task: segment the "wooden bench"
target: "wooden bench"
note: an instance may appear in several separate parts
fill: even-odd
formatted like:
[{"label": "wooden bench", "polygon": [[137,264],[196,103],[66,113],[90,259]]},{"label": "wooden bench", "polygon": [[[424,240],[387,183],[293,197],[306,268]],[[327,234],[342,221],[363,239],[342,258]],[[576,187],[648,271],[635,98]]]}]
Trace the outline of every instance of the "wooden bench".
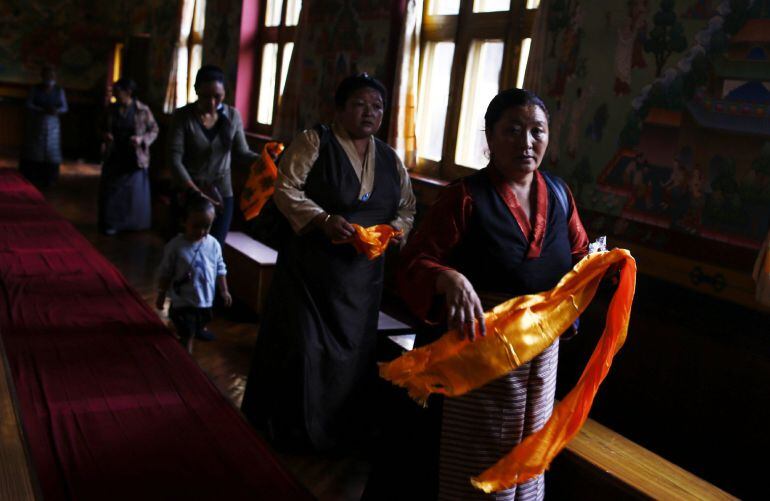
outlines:
[{"label": "wooden bench", "polygon": [[[562,483],[558,491],[585,490],[585,485],[568,485],[572,483],[601,485],[600,490],[606,493],[612,493],[609,497],[616,499],[622,498],[676,500],[732,500],[737,499],[726,492],[589,418],[578,434],[567,446],[555,463],[561,461],[562,465],[554,469],[557,476],[556,483]],[[598,494],[594,499],[603,498]],[[585,477],[593,477],[592,481]]]},{"label": "wooden bench", "polygon": [[8,363],[1,337],[0,338],[0,499],[7,500],[31,500],[42,499],[31,463],[14,393],[14,388]]},{"label": "wooden bench", "polygon": [[[229,232],[226,238],[223,254],[228,268],[228,283],[232,294],[251,308],[258,314],[262,314],[265,299],[277,258],[277,251],[242,232]],[[409,350],[413,347],[415,336],[412,328],[408,325],[381,311],[378,320],[378,332],[382,333],[403,349]]]},{"label": "wooden bench", "polygon": [[416,337],[416,333],[412,327],[381,311],[380,310],[378,321],[377,352],[378,360],[384,361],[393,359],[399,356],[404,352],[413,349]]},{"label": "wooden bench", "polygon": [[228,270],[228,282],[232,295],[247,305],[257,314],[261,314],[263,310],[267,293],[277,259],[277,251],[241,232],[229,232],[226,238],[223,254]]}]

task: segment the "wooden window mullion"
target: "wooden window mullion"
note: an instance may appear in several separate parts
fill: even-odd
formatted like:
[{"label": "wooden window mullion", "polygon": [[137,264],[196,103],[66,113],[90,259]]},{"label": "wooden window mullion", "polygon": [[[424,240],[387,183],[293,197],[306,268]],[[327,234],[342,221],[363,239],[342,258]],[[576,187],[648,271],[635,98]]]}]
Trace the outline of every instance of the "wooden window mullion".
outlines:
[{"label": "wooden window mullion", "polygon": [[532,38],[535,17],[537,10],[530,10],[526,9],[526,0],[514,0],[510,14],[510,25],[507,35],[505,39],[506,43],[503,64],[503,70],[501,73],[501,88],[510,88],[515,86],[519,70],[519,64],[523,38]]},{"label": "wooden window mullion", "polygon": [[471,21],[472,11],[472,2],[461,2],[460,10],[457,19],[457,26],[455,40],[455,49],[452,67],[448,105],[445,127],[445,133],[440,172],[441,177],[447,179],[453,179],[457,177],[457,167],[455,163],[455,153],[462,102],[463,84],[470,44],[472,37],[467,27]]},{"label": "wooden window mullion", "polygon": [[284,49],[286,42],[287,33],[286,20],[288,12],[288,2],[284,0],[281,3],[281,19],[279,27],[276,28],[274,43],[277,43],[277,47],[275,73],[273,95],[273,108],[272,121],[270,125],[271,133],[274,129],[274,125],[278,114],[281,82],[281,77],[284,61],[283,62]]},{"label": "wooden window mullion", "polygon": [[518,64],[521,47],[522,32],[520,28],[522,21],[522,11],[524,11],[525,2],[521,0],[514,0],[511,11],[508,16],[509,19],[508,28],[504,38],[505,44],[503,58],[503,65],[501,69],[499,85],[501,89],[510,88],[515,85],[518,72]]}]

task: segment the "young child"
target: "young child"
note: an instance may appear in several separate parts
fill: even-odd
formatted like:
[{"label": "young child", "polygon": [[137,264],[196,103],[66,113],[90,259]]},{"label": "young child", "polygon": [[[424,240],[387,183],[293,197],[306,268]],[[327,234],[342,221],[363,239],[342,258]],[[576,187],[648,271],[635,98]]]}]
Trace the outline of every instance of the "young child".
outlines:
[{"label": "young child", "polygon": [[179,234],[166,244],[162,262],[159,269],[159,284],[156,306],[159,310],[163,310],[167,293],[169,293],[171,301],[169,316],[174,324],[182,344],[191,354],[193,338],[202,333],[206,325],[212,319],[211,308],[217,288],[226,308],[232,305],[232,299],[227,287],[225,266],[220,245],[215,238],[208,234],[215,216],[215,209],[211,201],[199,195],[191,195],[185,205],[184,232]]}]

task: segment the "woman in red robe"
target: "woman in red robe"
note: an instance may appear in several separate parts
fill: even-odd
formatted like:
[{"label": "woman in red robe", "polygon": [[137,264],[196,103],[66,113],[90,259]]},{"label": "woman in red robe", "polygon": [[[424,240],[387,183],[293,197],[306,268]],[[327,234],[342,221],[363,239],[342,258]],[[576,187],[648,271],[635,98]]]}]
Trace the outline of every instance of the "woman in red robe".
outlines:
[{"label": "woman in red robe", "polygon": [[[470,337],[484,335],[483,310],[513,297],[552,289],[574,263],[587,253],[588,239],[579,217],[572,195],[562,180],[538,170],[548,146],[548,110],[540,98],[527,90],[511,89],[502,92],[491,101],[485,115],[485,127],[490,159],[488,166],[446,188],[404,250],[398,277],[401,294],[416,314],[429,323],[446,325]],[[439,499],[497,499],[501,500],[544,499],[544,480],[541,476],[507,490],[488,495],[472,487],[469,479],[493,464],[526,436],[540,429],[550,416],[553,406],[559,345],[558,340],[533,360],[501,378],[463,396],[444,400],[439,458]]]}]

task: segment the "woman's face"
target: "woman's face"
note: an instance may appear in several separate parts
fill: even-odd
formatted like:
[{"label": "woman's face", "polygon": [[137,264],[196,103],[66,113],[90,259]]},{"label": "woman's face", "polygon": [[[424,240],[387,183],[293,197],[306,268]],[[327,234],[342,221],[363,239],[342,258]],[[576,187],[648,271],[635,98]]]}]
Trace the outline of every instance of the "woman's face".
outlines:
[{"label": "woman's face", "polygon": [[126,90],[117,88],[113,90],[117,102],[123,105],[127,105],[130,104],[132,96],[130,92]]},{"label": "woman's face", "polygon": [[344,108],[337,110],[337,120],[345,129],[353,139],[361,139],[369,137],[377,132],[381,124],[383,116],[384,106],[382,97],[378,91],[369,87],[365,87],[355,91],[346,101]]},{"label": "woman's face", "polygon": [[44,83],[48,85],[53,85],[56,80],[56,75],[55,70],[50,68],[46,68],[41,72],[41,76]]},{"label": "woman's face", "polygon": [[220,104],[223,102],[225,95],[225,90],[223,84],[217,81],[213,81],[203,83],[196,87],[196,92],[198,96],[197,105],[201,112],[211,114],[215,113]]},{"label": "woman's face", "polygon": [[493,131],[487,131],[487,138],[491,162],[500,172],[508,178],[515,178],[535,171],[540,165],[544,157],[548,144],[548,125],[547,118],[542,109],[534,105],[512,107],[504,111],[501,117],[493,126]]}]

